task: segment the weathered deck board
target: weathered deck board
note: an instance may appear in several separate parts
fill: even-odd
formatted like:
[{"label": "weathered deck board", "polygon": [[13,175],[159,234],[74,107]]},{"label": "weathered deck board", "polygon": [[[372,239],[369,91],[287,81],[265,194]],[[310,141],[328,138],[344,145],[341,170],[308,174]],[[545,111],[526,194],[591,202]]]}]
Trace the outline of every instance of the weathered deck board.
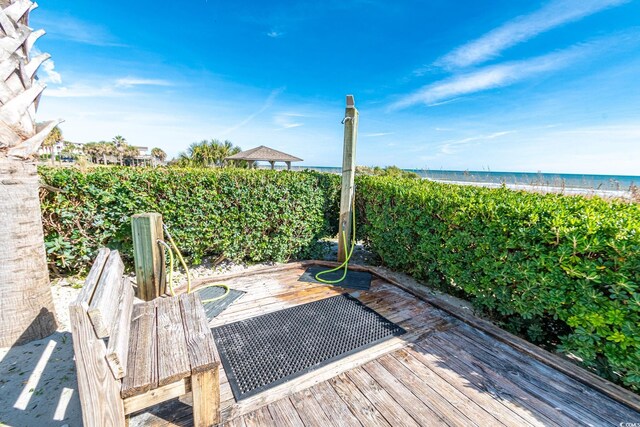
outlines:
[{"label": "weathered deck board", "polygon": [[530,392],[556,406],[562,410],[566,407],[565,396],[571,396],[572,401],[570,407],[578,414],[578,418],[582,421],[593,420],[594,424],[604,423],[618,416],[632,417],[638,415],[633,410],[621,406],[608,397],[604,397],[595,391],[580,383],[564,375],[558,375],[554,369],[536,360],[527,357],[502,343],[494,341],[481,332],[461,323],[460,327],[452,329],[451,333],[461,339],[469,346],[477,347],[480,352],[474,352],[475,356],[496,364],[500,364],[513,380],[527,387]]},{"label": "weathered deck board", "polygon": [[[361,301],[407,330],[407,334],[390,340],[240,402],[235,402],[224,369],[220,369],[222,418],[225,426],[393,426],[397,425],[502,426],[585,425],[615,425],[640,419],[640,414],[577,381],[465,324],[430,304],[379,278],[373,278],[371,290],[354,292]],[[247,293],[213,321],[209,326],[225,324],[352,291],[347,289],[297,281],[306,268],[300,266],[244,277],[235,275],[226,283]],[[173,411],[152,411],[138,418],[155,426],[190,425],[192,413],[189,405],[177,404]],[[130,426],[141,425],[133,417]]]},{"label": "weathered deck board", "polygon": [[429,382],[418,377],[409,369],[397,360],[390,354],[378,359],[377,363],[391,374],[391,381],[384,383],[379,379],[375,371],[371,368],[378,367],[371,362],[363,367],[382,385],[388,390],[390,385],[395,392],[406,394],[413,394],[424,404],[430,408],[441,418],[447,420],[448,425],[457,426],[461,426],[477,425],[474,416],[470,418],[466,416],[446,398],[441,395],[429,386]]},{"label": "weathered deck board", "polygon": [[332,421],[335,426],[340,427],[349,427],[362,425],[357,418],[328,382],[322,382],[308,389],[312,395],[323,409],[328,418]]},{"label": "weathered deck board", "polygon": [[341,374],[329,380],[329,382],[334,390],[345,403],[362,424],[364,426],[386,427],[390,425],[384,417],[352,381],[347,378],[345,374]]},{"label": "weathered deck board", "polygon": [[[444,401],[471,419],[473,424],[480,426],[495,425],[504,424],[493,416],[497,411],[491,411],[491,407],[485,406],[479,392],[476,400],[464,394],[465,386],[460,384],[452,385],[452,381],[448,381],[440,376],[414,357],[404,350],[400,350],[380,359],[382,364],[391,365],[391,358],[402,365],[413,374],[415,379],[412,380],[402,376],[401,380],[407,384],[411,383],[411,389],[417,394],[426,398],[433,399],[432,404],[439,404],[436,397],[430,392],[423,389],[430,388],[438,393]],[[520,421],[518,418],[511,421]]]},{"label": "weathered deck board", "polygon": [[[361,368],[355,368],[346,373],[347,376],[367,398],[392,426],[398,426],[413,427],[419,425],[408,411],[404,408],[392,396]],[[445,425],[439,418],[430,416],[431,414],[423,413],[428,420],[430,425]]]},{"label": "weathered deck board", "polygon": [[289,398],[305,426],[316,427],[325,427],[329,425],[333,425],[332,421],[328,418],[320,404],[313,396],[312,392],[308,389],[305,389],[290,396]]},{"label": "weathered deck board", "polygon": [[269,411],[276,425],[283,427],[304,427],[304,424],[297,411],[291,402],[286,398],[277,401],[268,405]]}]

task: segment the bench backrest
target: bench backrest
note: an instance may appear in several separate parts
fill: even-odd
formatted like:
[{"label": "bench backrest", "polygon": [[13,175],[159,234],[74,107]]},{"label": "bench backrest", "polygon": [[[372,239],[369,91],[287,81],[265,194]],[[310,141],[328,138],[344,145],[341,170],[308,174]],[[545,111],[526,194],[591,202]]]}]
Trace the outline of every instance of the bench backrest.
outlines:
[{"label": "bench backrest", "polygon": [[[77,371],[79,393],[81,401],[84,425],[109,425],[118,426],[123,425],[124,415],[124,408],[120,393],[121,379],[125,374],[129,328],[125,322],[131,315],[133,300],[133,290],[128,282],[123,281],[122,273],[124,268],[118,252],[103,248],[99,253],[76,301],[69,306],[70,320]],[[108,347],[103,339],[108,336]],[[84,410],[93,407],[97,410]]]},{"label": "bench backrest", "polygon": [[85,284],[74,305],[85,311],[93,327],[95,334],[98,338],[108,338],[108,344],[105,349],[104,355],[115,379],[123,378],[126,374],[128,347],[134,291],[127,278],[123,277],[124,265],[117,250],[112,251],[107,248],[101,248],[86,280]]}]

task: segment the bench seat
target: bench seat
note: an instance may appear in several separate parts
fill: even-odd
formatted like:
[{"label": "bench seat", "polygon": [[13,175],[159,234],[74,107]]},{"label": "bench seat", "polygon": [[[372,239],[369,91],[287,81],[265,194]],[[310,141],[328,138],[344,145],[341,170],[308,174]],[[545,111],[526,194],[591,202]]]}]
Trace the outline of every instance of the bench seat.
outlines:
[{"label": "bench seat", "polygon": [[133,310],[127,360],[127,376],[122,379],[121,398],[132,397],[177,381],[199,372],[203,372],[214,368],[219,364],[213,338],[207,324],[207,320],[200,308],[200,301],[195,293],[168,298],[162,298],[149,302],[134,305]]},{"label": "bench seat", "polygon": [[200,299],[196,294],[163,297],[147,302],[134,303],[133,289],[128,279],[121,277],[124,267],[117,251],[110,251],[106,248],[101,250],[89,274],[77,301],[70,305],[71,324],[83,421],[86,426],[125,426],[127,415],[170,399],[192,393],[195,426],[210,426],[219,422],[219,370],[220,362]]}]

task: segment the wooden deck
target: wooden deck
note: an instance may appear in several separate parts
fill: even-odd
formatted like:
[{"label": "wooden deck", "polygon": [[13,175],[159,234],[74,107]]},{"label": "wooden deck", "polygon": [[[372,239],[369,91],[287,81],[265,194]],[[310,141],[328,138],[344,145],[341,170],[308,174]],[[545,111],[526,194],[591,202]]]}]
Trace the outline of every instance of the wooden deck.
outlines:
[{"label": "wooden deck", "polygon": [[[221,367],[222,422],[228,426],[422,426],[440,425],[459,426],[619,425],[624,422],[640,422],[640,413],[493,338],[389,283],[381,279],[373,279],[371,290],[357,293],[361,301],[407,330],[407,334],[345,358],[306,375],[240,402],[235,402],[224,371]],[[295,268],[227,280],[228,285],[248,293],[213,321],[211,327],[344,293],[343,288],[297,282],[304,269]],[[175,426],[190,425],[192,419],[190,403],[175,401],[131,418],[131,425]]]}]

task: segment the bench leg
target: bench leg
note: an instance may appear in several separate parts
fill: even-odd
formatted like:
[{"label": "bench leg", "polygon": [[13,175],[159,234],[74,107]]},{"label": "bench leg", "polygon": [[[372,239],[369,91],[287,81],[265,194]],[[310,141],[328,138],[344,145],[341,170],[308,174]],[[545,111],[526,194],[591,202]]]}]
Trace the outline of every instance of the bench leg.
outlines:
[{"label": "bench leg", "polygon": [[220,423],[220,398],[219,375],[219,366],[213,369],[199,373],[192,374],[191,381],[192,386],[193,402],[194,427],[210,427]]}]

